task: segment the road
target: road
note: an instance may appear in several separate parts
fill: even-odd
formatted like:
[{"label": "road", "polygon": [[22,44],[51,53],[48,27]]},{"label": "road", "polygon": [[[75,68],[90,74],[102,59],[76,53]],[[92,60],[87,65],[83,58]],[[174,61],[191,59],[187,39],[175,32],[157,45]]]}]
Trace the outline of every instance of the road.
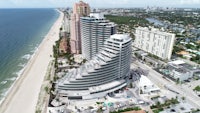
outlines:
[{"label": "road", "polygon": [[[139,67],[145,70],[148,70],[149,71],[149,75],[147,76],[153,83],[157,85],[161,88],[164,88],[165,85],[167,85],[171,87],[177,92],[180,94],[176,95],[181,98],[181,97],[185,97],[186,100],[192,105],[197,108],[200,108],[200,97],[199,97],[192,91],[191,87],[189,87],[185,85],[178,85],[175,83],[169,80],[163,79],[163,75],[162,75],[151,68],[145,64],[142,63],[137,61],[133,61],[135,62],[131,64],[132,69],[133,68],[135,67],[135,68]],[[197,80],[197,83],[199,83],[200,81],[198,82]]]}]

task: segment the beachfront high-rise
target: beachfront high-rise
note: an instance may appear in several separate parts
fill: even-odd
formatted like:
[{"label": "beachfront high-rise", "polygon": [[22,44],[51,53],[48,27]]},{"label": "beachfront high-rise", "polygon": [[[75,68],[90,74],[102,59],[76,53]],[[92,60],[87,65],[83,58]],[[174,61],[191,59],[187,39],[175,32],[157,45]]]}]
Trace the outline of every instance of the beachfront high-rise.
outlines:
[{"label": "beachfront high-rise", "polygon": [[94,57],[81,66],[79,68],[70,70],[64,77],[57,82],[56,86],[56,90],[58,94],[59,95],[68,97],[68,99],[90,99],[102,97],[106,96],[106,95],[122,88],[126,86],[127,84],[126,78],[129,76],[130,72],[131,49],[132,40],[128,35],[118,34],[114,34],[116,35],[111,35],[104,43],[103,47],[99,53]]},{"label": "beachfront high-rise", "polygon": [[134,46],[140,49],[157,56],[163,59],[165,59],[169,60],[171,57],[173,46],[175,38],[175,34],[164,32],[163,32],[159,30],[154,28],[138,27],[137,29],[136,27],[135,37],[136,37],[134,42]]},{"label": "beachfront high-rise", "polygon": [[114,22],[110,22],[107,20],[105,20],[103,14],[99,13],[91,13],[90,16],[86,17],[81,17],[80,21],[81,29],[81,40],[82,48],[81,46],[82,51],[82,55],[88,60],[89,60],[97,54],[101,49],[103,47],[104,41],[110,37],[110,35],[112,35],[116,33],[116,24],[112,23]]},{"label": "beachfront high-rise", "polygon": [[72,53],[77,54],[81,53],[81,41],[80,26],[80,17],[84,16],[88,16],[90,12],[90,8],[88,4],[83,2],[84,1],[79,1],[77,4],[76,2],[73,8],[73,13],[71,14],[70,29],[70,41],[71,51]]},{"label": "beachfront high-rise", "polygon": [[70,23],[69,16],[68,12],[64,12],[63,22],[62,27],[64,32],[69,33],[70,33]]}]

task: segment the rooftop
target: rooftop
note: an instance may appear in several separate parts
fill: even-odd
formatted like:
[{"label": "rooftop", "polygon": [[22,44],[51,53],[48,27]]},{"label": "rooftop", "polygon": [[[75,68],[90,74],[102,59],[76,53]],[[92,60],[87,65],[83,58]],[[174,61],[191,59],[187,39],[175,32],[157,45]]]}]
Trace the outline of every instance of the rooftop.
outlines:
[{"label": "rooftop", "polygon": [[190,71],[188,71],[183,68],[176,68],[175,70],[180,73],[188,73]]},{"label": "rooftop", "polygon": [[180,60],[175,60],[177,61],[168,62],[168,64],[169,64],[175,68],[177,69],[175,70],[182,72],[186,72],[191,71],[198,70],[200,69],[196,67],[186,63],[184,61]]},{"label": "rooftop", "polygon": [[175,37],[175,34],[170,33],[162,31],[156,28],[152,28],[151,26],[151,28],[145,27],[140,27],[136,28],[136,30],[140,30],[149,31],[155,33],[160,34],[164,35],[162,34],[169,35],[174,35]]},{"label": "rooftop", "polygon": [[185,62],[181,60],[177,60],[175,61],[169,62],[169,64],[173,64],[178,65],[186,63]]},{"label": "rooftop", "polygon": [[111,35],[110,40],[113,40],[119,42],[125,42],[130,40],[130,39],[128,34],[113,34],[115,35]]},{"label": "rooftop", "polygon": [[99,19],[104,19],[104,15],[102,13],[96,12],[92,12],[91,14],[90,12],[90,17],[93,17]]},{"label": "rooftop", "polygon": [[141,74],[140,83],[139,82],[140,86],[149,86],[154,84],[146,77],[147,76],[142,75]]},{"label": "rooftop", "polygon": [[142,74],[139,82],[139,86],[143,88],[144,88],[145,92],[159,91],[160,89],[157,85],[153,84],[146,76],[143,75]]},{"label": "rooftop", "polygon": [[89,88],[90,92],[95,92],[102,91],[108,89],[110,89],[116,86],[118,86],[126,82],[124,81],[126,80],[122,80],[118,81],[115,81],[105,84],[99,86],[91,87]]},{"label": "rooftop", "polygon": [[138,110],[140,111],[133,111],[121,112],[124,113],[147,113],[143,110]]}]

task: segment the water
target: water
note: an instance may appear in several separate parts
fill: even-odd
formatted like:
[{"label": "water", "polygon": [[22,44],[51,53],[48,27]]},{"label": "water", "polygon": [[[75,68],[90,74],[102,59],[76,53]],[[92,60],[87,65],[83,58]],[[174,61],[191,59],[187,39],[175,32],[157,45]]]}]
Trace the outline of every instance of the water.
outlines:
[{"label": "water", "polygon": [[0,9],[0,100],[5,97],[6,93],[11,86],[14,81],[19,77],[22,72],[28,61],[32,56],[44,37],[48,32],[53,24],[56,20],[58,18],[59,14],[56,10],[52,9]]},{"label": "water", "polygon": [[177,25],[168,24],[160,20],[153,18],[146,18],[146,20],[150,22],[151,23],[152,23],[156,26],[160,26],[165,28],[169,28],[175,31],[177,31],[181,32],[186,29],[179,27],[175,26]]},{"label": "water", "polygon": [[155,23],[153,24],[157,26],[159,25],[160,26],[164,26],[163,22],[157,19],[153,18],[147,18],[145,19],[151,23]]}]

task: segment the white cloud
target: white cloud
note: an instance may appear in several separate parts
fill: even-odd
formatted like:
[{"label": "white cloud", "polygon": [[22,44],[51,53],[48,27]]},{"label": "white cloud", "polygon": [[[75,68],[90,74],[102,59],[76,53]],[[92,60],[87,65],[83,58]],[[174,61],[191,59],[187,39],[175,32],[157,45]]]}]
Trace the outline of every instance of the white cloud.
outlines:
[{"label": "white cloud", "polygon": [[180,3],[183,4],[194,4],[195,5],[200,4],[200,0],[181,0]]},{"label": "white cloud", "polygon": [[[152,6],[169,7],[200,7],[200,0],[82,0],[85,2],[89,3],[91,7],[95,8],[96,7],[141,7]],[[13,7],[13,5],[17,7],[60,7],[72,7],[74,3],[80,1],[78,0],[0,0],[0,7],[2,6]]]}]

